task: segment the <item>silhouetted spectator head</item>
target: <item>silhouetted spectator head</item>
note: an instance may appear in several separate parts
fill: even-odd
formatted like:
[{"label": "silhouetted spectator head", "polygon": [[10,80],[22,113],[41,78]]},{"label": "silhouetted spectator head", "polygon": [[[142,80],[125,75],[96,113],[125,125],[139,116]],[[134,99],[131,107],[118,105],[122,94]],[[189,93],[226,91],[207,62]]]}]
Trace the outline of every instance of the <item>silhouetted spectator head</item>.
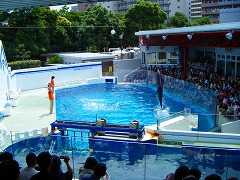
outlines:
[{"label": "silhouetted spectator head", "polygon": [[236,177],[230,177],[226,180],[238,180],[238,178]]},{"label": "silhouetted spectator head", "polygon": [[88,157],[85,162],[84,167],[84,168],[88,169],[92,169],[93,170],[98,163],[99,162],[95,159],[97,158],[92,157]]},{"label": "silhouetted spectator head", "polygon": [[182,179],[185,180],[197,180],[197,178],[196,177],[192,175],[189,175],[184,178]]},{"label": "silhouetted spectator head", "polygon": [[194,176],[198,179],[200,179],[201,175],[201,171],[198,169],[192,168],[194,169],[190,169],[190,174]]},{"label": "silhouetted spectator head", "polygon": [[95,177],[100,179],[102,177],[106,174],[106,165],[102,163],[99,163],[99,165],[98,163],[94,169],[94,175]]},{"label": "silhouetted spectator head", "polygon": [[41,152],[37,157],[37,163],[41,170],[49,170],[52,160],[52,157],[49,152]]},{"label": "silhouetted spectator head", "polygon": [[17,180],[19,177],[19,172],[20,174],[19,168],[20,170],[19,165],[19,163],[17,161],[13,160],[7,160],[0,163],[0,178],[2,179],[13,180]]},{"label": "silhouetted spectator head", "polygon": [[190,172],[188,167],[184,165],[183,165],[179,167],[175,170],[174,180],[181,180],[187,176],[190,175]]},{"label": "silhouetted spectator head", "polygon": [[33,153],[29,153],[26,157],[26,162],[29,167],[35,167],[37,163],[37,158],[35,154]]},{"label": "silhouetted spectator head", "polygon": [[60,156],[54,155],[53,154],[52,159],[51,170],[50,171],[55,174],[58,174],[61,170],[61,161],[59,157]]},{"label": "silhouetted spectator head", "polygon": [[208,175],[205,179],[206,180],[222,180],[222,179],[219,175],[215,174],[210,174],[212,175]]},{"label": "silhouetted spectator head", "polygon": [[13,160],[13,155],[9,152],[2,152],[0,155],[0,162],[2,162],[8,160]]}]

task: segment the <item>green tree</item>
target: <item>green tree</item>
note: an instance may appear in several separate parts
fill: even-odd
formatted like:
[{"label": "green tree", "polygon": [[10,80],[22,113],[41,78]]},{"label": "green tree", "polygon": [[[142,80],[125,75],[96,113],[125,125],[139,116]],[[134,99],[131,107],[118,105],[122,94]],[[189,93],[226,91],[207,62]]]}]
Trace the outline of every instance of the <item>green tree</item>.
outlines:
[{"label": "green tree", "polygon": [[23,44],[19,44],[17,48],[16,49],[16,58],[19,60],[25,60],[30,58],[30,56],[31,52],[26,50],[25,47],[25,45]]},{"label": "green tree", "polygon": [[118,30],[119,28],[118,24],[120,24],[119,20],[110,12],[105,8],[100,5],[95,5],[87,8],[85,12],[83,13],[83,17],[80,30],[80,42],[81,42],[83,46],[83,50],[90,50],[90,46],[92,50],[94,46],[98,48],[97,51],[103,51],[105,47],[109,47],[110,44],[109,39],[111,39],[111,29],[116,27]]},{"label": "green tree", "polygon": [[64,6],[59,10],[59,14],[62,16],[64,16],[67,12],[68,14],[69,8],[70,7],[67,7],[66,5]]},{"label": "green tree", "polygon": [[211,20],[209,16],[205,16],[207,17],[203,17],[195,19],[189,22],[189,26],[195,26],[204,25],[211,24]]},{"label": "green tree", "polygon": [[13,29],[11,34],[14,38],[15,39],[11,42],[15,45],[13,46],[18,46],[18,44],[24,44],[27,49],[31,51],[31,58],[34,59],[39,58],[40,54],[45,53],[52,49],[51,46],[51,37],[49,26],[52,26],[48,23],[56,22],[58,15],[55,10],[54,12],[48,8],[33,8],[35,9],[24,10],[13,12],[10,13],[9,18],[9,29]]},{"label": "green tree", "polygon": [[53,57],[49,59],[49,62],[48,60],[46,64],[62,64],[63,62],[62,58],[57,54],[58,55],[56,55]]},{"label": "green tree", "polygon": [[140,30],[153,30],[160,29],[163,24],[167,18],[167,14],[163,11],[162,11],[157,3],[155,3],[148,1],[140,0],[139,2],[127,10],[125,17],[125,29],[124,33],[127,38],[124,42],[125,42],[125,45],[129,45],[133,46],[138,44],[138,40],[136,39],[135,32],[139,31]]},{"label": "green tree", "polygon": [[166,23],[168,27],[186,27],[188,24],[188,20],[187,16],[183,13],[179,12],[177,12],[173,15],[175,16],[170,17],[167,21],[167,23]]}]

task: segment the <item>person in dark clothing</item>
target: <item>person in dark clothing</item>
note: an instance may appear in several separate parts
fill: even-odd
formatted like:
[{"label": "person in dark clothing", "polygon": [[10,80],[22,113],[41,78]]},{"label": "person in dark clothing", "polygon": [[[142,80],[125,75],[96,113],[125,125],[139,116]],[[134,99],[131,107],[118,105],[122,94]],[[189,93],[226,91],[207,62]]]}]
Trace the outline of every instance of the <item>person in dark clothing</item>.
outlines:
[{"label": "person in dark clothing", "polygon": [[31,180],[64,180],[61,177],[54,174],[50,172],[50,170],[52,162],[52,157],[49,152],[41,152],[37,157],[37,162],[40,169],[40,172],[36,174],[31,177]]},{"label": "person in dark clothing", "polygon": [[67,171],[64,173],[62,172],[61,167],[61,159],[56,155],[51,156],[53,157],[52,164],[50,170],[50,172],[61,177],[66,180],[72,180],[73,176],[73,174],[74,174],[72,169],[70,165],[69,164],[69,160],[70,160],[69,156],[63,156],[64,161],[67,167]]},{"label": "person in dark clothing", "polygon": [[102,163],[100,163],[96,165],[94,169],[94,173],[92,175],[86,174],[82,177],[82,180],[100,180],[104,175],[105,177],[106,171],[106,165]]},{"label": "person in dark clothing", "polygon": [[8,160],[13,160],[13,155],[9,152],[2,152],[0,155],[0,162],[2,162]]},{"label": "person in dark clothing", "polygon": [[13,160],[6,160],[0,163],[0,179],[3,180],[18,180],[19,178],[19,172],[20,174],[19,170],[20,169],[19,167],[19,163],[17,161]]}]

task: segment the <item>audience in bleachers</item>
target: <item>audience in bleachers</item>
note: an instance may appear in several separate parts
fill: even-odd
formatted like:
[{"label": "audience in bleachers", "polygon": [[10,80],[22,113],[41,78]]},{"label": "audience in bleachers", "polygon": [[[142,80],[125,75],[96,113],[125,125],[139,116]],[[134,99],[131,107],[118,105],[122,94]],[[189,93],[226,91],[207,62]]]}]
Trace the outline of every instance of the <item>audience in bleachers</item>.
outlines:
[{"label": "audience in bleachers", "polygon": [[[170,66],[166,67],[160,66],[150,66],[147,70],[156,72],[159,71],[163,74],[169,76],[196,84],[196,86],[202,86],[213,90],[218,93],[217,100],[217,106],[219,104],[220,112],[230,120],[236,120],[240,118],[240,78],[235,78],[231,76],[224,76],[215,72],[214,71],[214,64],[195,62],[197,61],[188,61],[186,72],[186,77],[183,76],[183,68],[181,64],[177,66],[170,67]],[[135,80],[136,82],[139,80]]]}]

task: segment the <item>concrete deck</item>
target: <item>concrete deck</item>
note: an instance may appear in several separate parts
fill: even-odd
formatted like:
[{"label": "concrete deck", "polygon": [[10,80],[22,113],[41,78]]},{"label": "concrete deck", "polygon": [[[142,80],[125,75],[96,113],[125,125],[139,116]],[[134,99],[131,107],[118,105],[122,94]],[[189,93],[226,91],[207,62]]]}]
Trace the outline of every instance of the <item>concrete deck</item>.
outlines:
[{"label": "concrete deck", "polygon": [[1,121],[2,126],[6,128],[6,130],[16,132],[20,132],[31,131],[35,129],[40,130],[44,128],[48,127],[48,131],[50,131],[50,123],[54,122],[56,120],[55,107],[54,108],[53,114],[50,114],[49,109],[50,103],[48,99],[47,88],[41,88],[43,89],[38,89],[26,91],[21,92],[21,93],[17,100],[17,107],[13,107],[12,110],[12,115],[7,117],[4,117]]}]

